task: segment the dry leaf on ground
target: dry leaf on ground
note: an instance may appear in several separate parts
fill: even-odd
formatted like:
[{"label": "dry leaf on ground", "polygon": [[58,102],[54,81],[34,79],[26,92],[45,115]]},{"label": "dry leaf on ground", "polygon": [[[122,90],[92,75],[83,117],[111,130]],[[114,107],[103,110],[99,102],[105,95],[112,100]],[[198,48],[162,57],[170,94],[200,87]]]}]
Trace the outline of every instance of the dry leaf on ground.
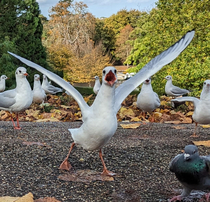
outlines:
[{"label": "dry leaf on ground", "polygon": [[210,125],[199,125],[203,128],[210,128]]},{"label": "dry leaf on ground", "polygon": [[22,144],[27,146],[36,145],[40,146],[51,147],[46,144],[47,143],[35,142],[31,142],[26,141],[22,142]]},{"label": "dry leaf on ground", "polygon": [[210,140],[206,140],[208,141],[193,141],[193,142],[195,145],[199,146],[203,145],[202,146],[210,147]]},{"label": "dry leaf on ground", "polygon": [[73,171],[63,174],[59,176],[58,175],[58,179],[65,181],[81,182],[85,183],[89,183],[93,181],[114,181],[114,178],[109,176],[101,175],[101,172],[93,171],[94,170],[90,170],[86,169],[88,170],[83,170]]},{"label": "dry leaf on ground", "polygon": [[179,126],[172,126],[172,128],[179,129],[185,129],[187,127]]},{"label": "dry leaf on ground", "polygon": [[120,124],[121,127],[125,129],[133,129],[137,128],[142,124],[140,123],[135,123],[131,124]]},{"label": "dry leaf on ground", "polygon": [[21,197],[12,197],[8,196],[0,197],[0,202],[34,202],[33,197],[33,195],[30,191],[29,193]]}]

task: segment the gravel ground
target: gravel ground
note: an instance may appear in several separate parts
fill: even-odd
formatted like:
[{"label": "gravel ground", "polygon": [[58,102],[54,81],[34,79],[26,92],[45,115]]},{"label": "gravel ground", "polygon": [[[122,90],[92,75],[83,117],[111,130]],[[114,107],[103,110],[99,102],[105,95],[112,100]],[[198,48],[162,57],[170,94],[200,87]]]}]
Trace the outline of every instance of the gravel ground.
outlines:
[{"label": "gravel ground", "polygon": [[[208,140],[210,135],[210,130],[199,127],[199,138],[191,138],[194,128],[194,124],[187,124],[177,125],[169,124],[149,123],[145,125],[141,124],[138,129],[124,129],[119,126],[115,134],[103,150],[105,162],[109,170],[118,174],[113,181],[93,181],[88,183],[64,181],[57,178],[68,171],[60,171],[58,167],[67,154],[72,139],[67,129],[80,126],[82,122],[53,122],[37,123],[21,122],[22,130],[18,131],[14,131],[11,122],[0,122],[0,151],[1,155],[0,170],[0,196],[23,196],[29,192],[33,193],[35,199],[43,197],[54,197],[62,202],[71,201],[128,201],[151,202],[162,202],[174,196],[174,189],[181,189],[181,185],[176,179],[173,173],[169,172],[168,165],[172,158],[183,150],[184,146],[191,143],[196,140]],[[102,167],[101,162],[98,156],[98,152],[87,152],[77,146],[73,150],[69,160],[75,171],[89,169],[95,171],[102,172]],[[210,153],[210,149],[203,146],[199,146],[200,155],[205,155]],[[23,142],[37,142],[44,143],[44,146],[38,145],[33,145],[27,146]],[[173,128],[178,126],[179,129]]]}]

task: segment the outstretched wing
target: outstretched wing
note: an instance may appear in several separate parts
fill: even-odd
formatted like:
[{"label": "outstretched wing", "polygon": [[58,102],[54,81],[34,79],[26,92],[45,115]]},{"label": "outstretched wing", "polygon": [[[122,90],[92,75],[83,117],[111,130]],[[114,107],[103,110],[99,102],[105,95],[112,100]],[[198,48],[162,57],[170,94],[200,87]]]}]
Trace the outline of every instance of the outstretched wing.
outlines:
[{"label": "outstretched wing", "polygon": [[187,97],[182,97],[170,100],[172,101],[170,102],[188,102],[186,101],[190,102],[193,102],[195,109],[196,107],[200,101],[198,98],[186,96]]},{"label": "outstretched wing", "polygon": [[118,111],[124,99],[137,87],[145,80],[156,73],[158,71],[165,65],[166,65],[174,60],[189,44],[193,38],[195,33],[194,29],[191,31],[187,32],[180,40],[163,52],[154,58],[148,63],[134,76],[124,82],[116,89],[115,94],[115,100],[116,98],[115,105],[115,110]]},{"label": "outstretched wing", "polygon": [[83,115],[83,117],[86,110],[90,108],[89,107],[85,101],[82,96],[73,86],[57,75],[55,73],[51,72],[48,70],[35,63],[32,62],[22,57],[10,52],[7,52],[12,55],[18,59],[25,64],[35,69],[43,74],[44,74],[50,79],[56,83],[71,94],[71,95],[77,102],[82,112]]}]

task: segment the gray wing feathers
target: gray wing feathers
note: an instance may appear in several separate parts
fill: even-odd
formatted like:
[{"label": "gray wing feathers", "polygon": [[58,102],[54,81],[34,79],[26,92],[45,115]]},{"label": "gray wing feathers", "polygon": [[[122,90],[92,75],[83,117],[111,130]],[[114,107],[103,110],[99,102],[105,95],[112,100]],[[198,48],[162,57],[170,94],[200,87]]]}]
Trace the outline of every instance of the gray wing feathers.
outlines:
[{"label": "gray wing feathers", "polygon": [[182,97],[170,100],[172,101],[170,102],[184,102],[188,101],[189,102],[193,102],[194,106],[196,107],[200,101],[198,98],[186,96],[187,97]]},{"label": "gray wing feathers", "polygon": [[173,90],[172,88],[171,91],[173,94],[186,94],[190,92],[188,90],[179,88],[180,87],[173,86]]},{"label": "gray wing feathers", "polygon": [[0,93],[0,109],[6,108],[10,108],[14,103],[15,105],[15,98],[16,92],[15,94],[15,89],[11,90],[10,90]]},{"label": "gray wing feathers", "polygon": [[71,95],[77,102],[82,112],[83,113],[84,113],[86,108],[90,108],[89,107],[85,101],[80,93],[70,84],[57,75],[52,72],[51,72],[37,64],[30,61],[13,53],[9,52],[8,53],[12,55],[21,61],[25,64],[37,70],[43,74],[45,74],[49,79],[53,81],[59,85],[64,89],[71,93]]},{"label": "gray wing feathers", "polygon": [[166,65],[174,60],[189,44],[193,38],[194,36],[195,31],[193,30],[188,32],[180,39],[180,40],[163,52],[157,56],[144,66],[136,75],[129,79],[124,82],[116,89],[115,94],[116,99],[115,104],[115,108],[116,112],[119,109],[122,102],[129,94],[145,80],[153,75],[158,71],[165,65]]}]

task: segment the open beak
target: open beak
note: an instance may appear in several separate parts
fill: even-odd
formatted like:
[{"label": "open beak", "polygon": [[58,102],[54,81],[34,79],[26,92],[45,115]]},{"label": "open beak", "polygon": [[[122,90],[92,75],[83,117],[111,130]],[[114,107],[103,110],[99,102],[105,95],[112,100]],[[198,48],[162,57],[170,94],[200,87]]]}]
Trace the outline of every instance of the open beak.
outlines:
[{"label": "open beak", "polygon": [[113,86],[114,85],[116,81],[116,77],[114,73],[110,70],[108,74],[106,75],[105,80],[110,86]]}]

